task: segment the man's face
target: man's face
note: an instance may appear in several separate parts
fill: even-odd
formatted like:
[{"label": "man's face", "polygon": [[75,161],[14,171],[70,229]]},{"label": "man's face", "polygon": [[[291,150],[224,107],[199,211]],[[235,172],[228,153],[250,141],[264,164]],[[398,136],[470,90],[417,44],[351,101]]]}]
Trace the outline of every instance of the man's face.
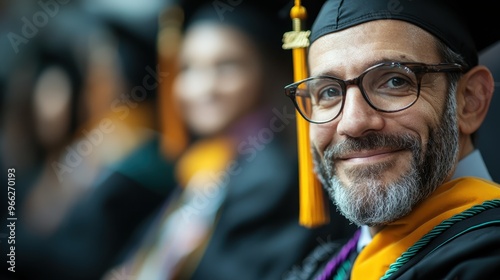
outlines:
[{"label": "man's face", "polygon": [[[347,89],[343,111],[334,121],[324,124],[310,124],[310,135],[317,172],[338,207],[347,218],[359,225],[364,224],[372,226],[386,224],[408,214],[415,205],[434,191],[436,187],[449,178],[455,166],[458,152],[458,130],[456,120],[455,97],[448,90],[448,83],[444,74],[425,74],[422,79],[419,99],[413,106],[400,112],[392,113],[377,112],[364,100],[358,87],[352,86]],[[309,54],[311,76],[328,75],[344,79],[350,79],[358,76],[369,67],[383,61],[412,62],[436,64],[441,62],[432,36],[411,24],[394,20],[381,20],[367,23],[342,31],[323,36],[312,44]]]}]

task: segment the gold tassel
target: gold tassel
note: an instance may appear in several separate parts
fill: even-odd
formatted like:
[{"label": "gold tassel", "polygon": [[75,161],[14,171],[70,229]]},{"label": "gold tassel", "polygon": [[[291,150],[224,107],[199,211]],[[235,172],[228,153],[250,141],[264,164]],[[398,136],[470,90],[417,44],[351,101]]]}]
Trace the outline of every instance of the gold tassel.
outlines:
[{"label": "gold tassel", "polygon": [[162,132],[161,149],[164,155],[169,159],[175,160],[187,147],[189,140],[188,134],[172,92],[173,82],[178,71],[178,54],[180,47],[182,36],[182,27],[184,19],[183,9],[178,6],[174,5],[164,10],[159,19],[160,30],[158,35],[159,71],[168,73],[160,83],[158,94],[158,109],[160,117],[160,128]]},{"label": "gold tassel", "polygon": [[[329,222],[329,216],[326,207],[322,187],[313,171],[313,161],[310,147],[309,132],[309,124],[296,110],[297,139],[298,146],[299,171],[300,205],[299,224],[306,227],[311,228],[323,225]],[[300,1],[296,0],[290,12],[290,16],[293,22],[293,31],[285,33],[283,39],[283,49],[292,49],[294,73],[294,81],[298,81],[307,78],[306,49],[309,45],[308,37],[311,31],[302,31],[302,23],[307,17],[307,13],[305,8],[301,6]]]}]

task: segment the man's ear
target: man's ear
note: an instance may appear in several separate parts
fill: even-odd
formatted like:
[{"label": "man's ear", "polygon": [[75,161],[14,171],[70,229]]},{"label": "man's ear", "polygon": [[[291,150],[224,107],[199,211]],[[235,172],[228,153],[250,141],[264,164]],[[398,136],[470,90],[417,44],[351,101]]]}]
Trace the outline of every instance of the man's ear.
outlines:
[{"label": "man's ear", "polygon": [[487,114],[494,90],[494,79],[489,69],[483,66],[476,66],[469,70],[461,79],[457,91],[457,108],[459,127],[461,133],[469,135],[478,130]]}]

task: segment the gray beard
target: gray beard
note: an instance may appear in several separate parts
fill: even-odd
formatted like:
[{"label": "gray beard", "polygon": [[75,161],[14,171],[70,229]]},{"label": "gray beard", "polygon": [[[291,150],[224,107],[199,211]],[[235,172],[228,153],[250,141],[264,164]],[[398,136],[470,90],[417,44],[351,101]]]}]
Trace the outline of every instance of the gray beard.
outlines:
[{"label": "gray beard", "polygon": [[[438,186],[442,184],[454,169],[458,155],[458,125],[456,119],[456,104],[452,94],[448,94],[446,106],[440,125],[429,130],[429,140],[427,144],[422,143],[418,137],[409,134],[401,135],[390,135],[378,133],[373,133],[361,138],[347,138],[344,142],[326,148],[323,161],[318,152],[313,150],[315,170],[320,180],[341,213],[351,221],[359,226],[363,225],[374,226],[388,224],[408,214],[419,203],[435,191]],[[351,168],[344,171],[346,175],[351,181],[349,186],[339,180],[335,166],[335,159],[348,152],[374,149],[381,147],[387,147],[412,151],[411,167],[394,182],[383,182],[380,174],[390,168],[394,167],[395,163],[383,163],[361,168]]]}]

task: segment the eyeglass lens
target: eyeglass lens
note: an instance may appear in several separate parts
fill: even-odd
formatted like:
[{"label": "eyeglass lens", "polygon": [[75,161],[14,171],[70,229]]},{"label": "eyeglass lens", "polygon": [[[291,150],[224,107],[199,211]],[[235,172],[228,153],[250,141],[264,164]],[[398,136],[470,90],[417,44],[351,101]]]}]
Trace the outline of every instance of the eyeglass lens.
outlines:
[{"label": "eyeglass lens", "polygon": [[[381,111],[390,112],[401,110],[409,106],[415,102],[418,97],[419,91],[419,87],[416,75],[412,70],[403,65],[392,64],[390,65],[383,65],[370,69],[362,74],[359,78],[360,81],[358,85],[366,100],[371,106]],[[332,120],[339,115],[342,109],[348,84],[354,83],[355,80],[345,81],[330,77],[315,77],[307,80],[297,85],[295,96],[296,102],[302,114],[308,119],[315,122],[323,122]]]}]

